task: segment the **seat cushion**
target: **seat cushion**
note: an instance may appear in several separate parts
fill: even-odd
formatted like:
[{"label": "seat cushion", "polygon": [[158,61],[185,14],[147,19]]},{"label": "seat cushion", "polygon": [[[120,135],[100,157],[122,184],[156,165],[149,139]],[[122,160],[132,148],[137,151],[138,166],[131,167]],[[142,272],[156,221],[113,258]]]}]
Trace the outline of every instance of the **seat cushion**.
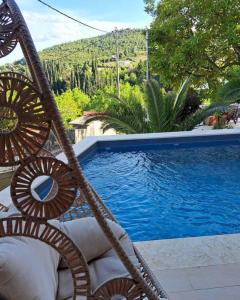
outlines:
[{"label": "seat cushion", "polygon": [[[2,297],[11,300],[23,299],[26,300],[52,300],[56,298],[58,286],[58,275],[57,270],[59,262],[59,254],[51,247],[43,242],[26,237],[5,237],[0,239],[0,292]],[[1,213],[1,218],[9,217],[12,213]],[[52,225],[59,227],[59,221],[52,221]],[[17,215],[15,211],[13,215]]]},{"label": "seat cushion", "polygon": [[[72,299],[73,293],[73,281],[71,273],[69,269],[64,269],[58,272],[58,278],[59,286],[56,300],[68,300]],[[85,300],[86,298],[87,297],[81,296],[79,296],[79,300]]]},{"label": "seat cushion", "polygon": [[109,257],[111,256],[107,257],[103,257],[96,260],[89,265],[90,271],[91,280],[92,288],[94,291],[96,289],[103,284],[103,283],[115,278],[124,277],[129,277],[129,273],[128,272],[120,260],[115,256]]},{"label": "seat cushion", "polygon": [[[96,289],[105,282],[114,278],[123,277],[128,277],[129,275],[127,271],[121,262],[117,257],[104,257],[96,260],[89,264],[89,268],[91,281],[91,287],[93,292]],[[69,269],[59,270],[59,288],[58,293],[57,300],[61,300],[66,299],[73,294],[73,282],[70,270]]]},{"label": "seat cushion", "polygon": [[[114,251],[111,247],[109,250],[93,260],[89,264],[89,269],[91,281],[91,287],[92,291],[94,291],[105,282],[115,278],[124,277],[130,277],[128,272],[125,267],[119,259]],[[73,291],[73,284],[70,270],[66,269],[60,269],[59,272],[59,287],[57,300],[61,300],[66,299],[72,295]],[[119,241],[125,251],[135,266],[138,268],[140,267],[139,263],[135,255],[133,247],[131,242],[126,234],[122,228],[121,230],[121,234],[124,233],[124,235],[120,235]],[[87,240],[84,241],[91,244],[91,235],[89,235]],[[114,227],[115,225],[110,224]],[[115,224],[119,227],[121,226]]]}]

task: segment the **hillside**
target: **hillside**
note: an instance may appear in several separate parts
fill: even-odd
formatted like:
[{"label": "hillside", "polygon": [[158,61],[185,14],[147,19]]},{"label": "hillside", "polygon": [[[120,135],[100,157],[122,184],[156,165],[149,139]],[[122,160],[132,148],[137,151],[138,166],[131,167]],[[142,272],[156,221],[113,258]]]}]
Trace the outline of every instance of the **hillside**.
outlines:
[{"label": "hillside", "polygon": [[[57,60],[64,61],[71,64],[80,64],[88,60],[92,59],[92,56],[95,56],[102,60],[107,60],[111,59],[112,55],[116,55],[116,41],[113,33],[108,34],[92,38],[84,39],[73,42],[63,44],[54,46],[43,51],[39,53],[42,60]],[[120,58],[128,58],[132,59],[138,54],[145,51],[145,40],[143,32],[140,30],[133,30],[128,29],[120,31],[118,34],[119,38],[119,48]]]},{"label": "hillside", "polygon": [[[69,88],[73,88],[77,87],[82,89],[86,93],[91,94],[106,85],[114,85],[116,80],[116,41],[114,33],[104,35],[62,44],[51,47],[39,52],[45,71],[55,93],[58,94]],[[119,53],[121,70],[120,75],[122,80],[128,81],[134,83],[137,79],[141,81],[141,73],[143,68],[143,62],[145,59],[145,39],[143,31],[139,30],[126,29],[118,32],[119,45]],[[28,74],[24,60],[20,60],[0,67],[0,71],[10,70]]]}]

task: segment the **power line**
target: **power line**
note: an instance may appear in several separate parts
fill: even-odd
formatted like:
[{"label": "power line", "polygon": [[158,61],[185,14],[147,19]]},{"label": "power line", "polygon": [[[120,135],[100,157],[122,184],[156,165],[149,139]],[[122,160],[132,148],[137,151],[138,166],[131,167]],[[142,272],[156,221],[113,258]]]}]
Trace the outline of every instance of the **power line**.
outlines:
[{"label": "power line", "polygon": [[51,9],[60,14],[80,24],[81,25],[82,25],[97,31],[107,33],[107,31],[94,27],[79,20],[72,17],[61,11],[57,9],[45,2],[41,0],[37,0],[37,1]]}]

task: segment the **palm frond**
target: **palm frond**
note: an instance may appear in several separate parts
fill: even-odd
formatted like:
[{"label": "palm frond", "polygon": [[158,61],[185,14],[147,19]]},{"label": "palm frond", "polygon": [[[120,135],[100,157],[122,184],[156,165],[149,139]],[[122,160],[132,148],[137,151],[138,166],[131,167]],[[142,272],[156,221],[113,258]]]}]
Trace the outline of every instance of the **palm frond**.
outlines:
[{"label": "palm frond", "polygon": [[172,129],[173,124],[175,124],[175,120],[174,111],[173,113],[174,107],[175,95],[173,92],[169,92],[165,95],[164,96],[164,105],[161,118],[161,131],[165,132],[173,130]]},{"label": "palm frond", "polygon": [[184,107],[186,102],[188,90],[189,90],[190,83],[191,79],[189,78],[187,78],[184,82],[180,88],[180,89],[177,94],[175,100],[173,112],[175,117],[177,117]]},{"label": "palm frond", "polygon": [[147,112],[147,116],[151,124],[152,130],[155,131],[159,131],[161,127],[161,123],[163,107],[163,96],[162,92],[160,88],[160,84],[155,80],[151,80],[147,81],[145,87],[145,105]]},{"label": "palm frond", "polygon": [[103,127],[102,125],[103,130],[108,130],[106,129],[112,128],[119,132],[128,134],[132,133],[136,133],[149,132],[149,128],[146,119],[146,113],[140,102],[139,102],[134,99],[130,99],[127,101],[114,97],[111,105],[104,114],[98,115],[92,117],[87,120],[86,124],[91,122],[95,120],[99,120],[103,122]]}]

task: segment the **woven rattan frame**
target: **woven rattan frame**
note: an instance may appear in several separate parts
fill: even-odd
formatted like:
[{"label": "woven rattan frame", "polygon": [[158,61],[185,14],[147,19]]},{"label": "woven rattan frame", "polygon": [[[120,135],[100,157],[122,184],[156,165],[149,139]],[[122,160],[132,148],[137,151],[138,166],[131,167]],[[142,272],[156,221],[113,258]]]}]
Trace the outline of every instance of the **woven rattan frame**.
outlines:
[{"label": "woven rattan frame", "polygon": [[[13,21],[14,35],[15,33],[23,52],[32,77],[33,84],[15,74],[11,78],[12,82],[19,81],[37,94],[44,111],[41,121],[46,123],[45,133],[44,137],[47,137],[49,132],[49,121],[51,120],[52,129],[56,136],[67,158],[69,167],[72,171],[76,180],[76,186],[80,193],[80,200],[75,201],[75,208],[83,205],[87,205],[89,210],[85,213],[91,213],[96,219],[112,246],[121,261],[128,271],[132,279],[117,278],[104,284],[95,294],[93,293],[87,295],[87,299],[104,299],[99,297],[106,291],[109,293],[122,293],[125,298],[133,300],[142,299],[146,299],[155,300],[161,297],[165,297],[165,293],[148,268],[140,254],[135,249],[141,268],[140,270],[134,265],[121,245],[109,226],[107,218],[117,221],[94,190],[89,184],[85,178],[67,136],[60,116],[58,111],[48,82],[45,75],[32,39],[22,15],[14,0],[5,0],[2,8],[4,13],[10,15]],[[30,151],[21,152],[16,142],[9,145],[9,141],[5,147],[3,158],[0,157],[0,165],[7,165],[20,163],[20,171],[30,160],[36,160],[36,156],[44,144],[45,140],[40,133],[40,140],[34,139],[33,145],[29,145]],[[62,216],[63,211],[68,209],[67,205],[62,209],[53,214],[52,213],[44,214],[39,209],[33,210],[31,204],[36,202],[32,201],[27,210],[23,209],[22,202],[18,200],[16,189],[19,184],[19,178],[17,175],[13,177],[12,186],[12,193],[15,203],[24,213],[26,218],[30,218],[28,224],[26,221],[26,231],[34,238],[34,232],[31,228],[39,228],[39,217],[48,219],[52,216],[58,217]],[[49,244],[54,247],[56,241],[50,240],[44,240],[37,236],[35,237]],[[1,81],[9,80],[7,74],[0,76]],[[6,48],[9,42],[6,38],[2,45],[2,49]],[[78,265],[84,269],[85,274],[88,274],[87,265]],[[90,280],[88,277],[87,286],[85,290],[90,291]],[[79,291],[74,285],[74,294],[78,295]],[[15,235],[11,228],[7,235]],[[0,132],[0,138],[8,135]],[[9,34],[14,42],[16,36]],[[29,182],[33,179],[28,179],[26,184],[29,186]],[[48,155],[43,159],[49,159]],[[33,105],[35,100],[29,104]],[[19,234],[25,235],[22,231]],[[2,231],[4,236],[4,231],[2,226]],[[68,251],[72,251],[70,246]],[[17,138],[21,138],[20,134]],[[32,148],[34,144],[34,152]],[[30,194],[28,190],[27,196]],[[3,51],[2,53],[8,54]]]},{"label": "woven rattan frame", "polygon": [[10,72],[5,71],[7,72],[2,72],[0,73],[2,78],[4,77],[7,78],[11,78],[21,80],[32,86],[34,86],[34,82],[24,75],[19,73],[13,72],[8,71]]},{"label": "woven rattan frame", "polygon": [[42,96],[35,88],[26,77],[12,73],[2,73],[0,76],[0,109],[3,111],[2,114],[8,110],[9,117],[14,113],[17,118],[17,126],[11,131],[2,132],[0,136],[0,164],[3,166],[11,166],[19,164],[19,162],[29,156],[37,154],[43,146],[48,137],[50,129],[50,123],[47,117],[42,101]]},{"label": "woven rattan frame", "polygon": [[[24,215],[31,217],[42,219],[53,219],[58,217],[67,211],[73,203],[76,196],[76,179],[71,169],[61,161],[51,157],[32,157],[23,163],[15,173],[12,181],[11,190],[11,194],[13,202],[18,209]],[[40,201],[33,196],[31,190],[31,185],[35,178],[40,176],[48,176],[52,178],[54,182],[54,192],[50,192],[43,201]]]},{"label": "woven rattan frame", "polygon": [[139,300],[144,299],[144,295],[142,295],[141,288],[139,288],[133,280],[126,278],[118,278],[107,282],[104,284],[99,288],[97,290],[94,294],[94,299],[97,300],[112,300],[112,297],[116,295],[120,295],[126,298],[126,300]]},{"label": "woven rattan frame", "polygon": [[15,48],[17,44],[17,40],[15,30],[16,32],[16,24],[13,19],[13,17],[10,11],[3,3],[0,7],[0,24],[1,28],[0,43],[0,58],[5,56],[12,52]]}]

